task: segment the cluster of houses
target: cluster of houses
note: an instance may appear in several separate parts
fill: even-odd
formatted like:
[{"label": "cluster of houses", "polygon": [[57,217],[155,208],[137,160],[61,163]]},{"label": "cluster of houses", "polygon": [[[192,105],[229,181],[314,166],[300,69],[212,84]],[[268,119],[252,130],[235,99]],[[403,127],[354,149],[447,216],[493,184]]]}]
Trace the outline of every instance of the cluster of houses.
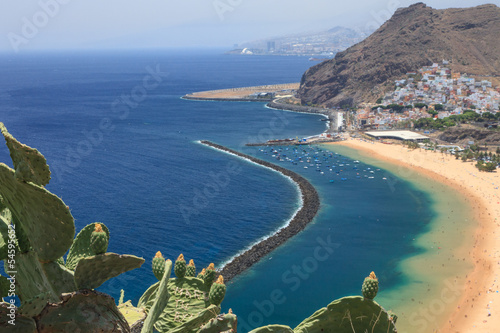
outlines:
[{"label": "cluster of houses", "polygon": [[[472,109],[479,113],[488,112],[494,113],[499,112],[500,98],[500,87],[494,87],[490,81],[484,80],[479,81],[464,74],[452,72],[447,66],[448,62],[444,60],[442,64],[435,63],[431,66],[423,67],[417,72],[410,72],[405,79],[395,81],[396,90],[385,95],[377,104],[386,106],[391,105],[397,105],[406,107],[402,111],[396,112],[392,109],[381,107],[374,108],[374,104],[367,104],[365,109],[358,111],[356,117],[358,128],[376,128],[381,129],[394,127],[399,123],[432,116],[427,111],[438,109],[437,118],[444,118],[454,114],[461,114],[466,110]],[[439,104],[439,109],[435,106]]]}]

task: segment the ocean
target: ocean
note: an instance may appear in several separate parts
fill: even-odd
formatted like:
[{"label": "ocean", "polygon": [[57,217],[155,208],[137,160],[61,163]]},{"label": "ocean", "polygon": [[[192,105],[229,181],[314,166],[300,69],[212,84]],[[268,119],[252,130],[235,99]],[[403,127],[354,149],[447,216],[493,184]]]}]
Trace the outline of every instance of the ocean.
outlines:
[{"label": "ocean", "polygon": [[[52,179],[47,188],[60,197],[71,209],[78,231],[89,223],[102,222],[108,226],[111,236],[108,251],[145,257],[146,262],[141,268],[127,273],[106,283],[98,289],[118,299],[122,288],[135,305],[141,295],[156,280],[151,270],[151,260],[157,251],[174,261],[181,252],[187,260],[194,259],[198,271],[213,261],[218,268],[246,248],[276,231],[291,218],[300,205],[300,197],[295,185],[280,174],[200,145],[198,140],[208,140],[287,167],[308,179],[320,193],[321,209],[313,222],[303,231],[229,283],[222,310],[237,313],[241,332],[266,324],[285,324],[293,327],[317,310],[340,297],[359,294],[364,277],[374,270],[380,279],[382,297],[410,282],[401,268],[402,261],[425,252],[424,247],[415,243],[415,239],[429,230],[439,214],[431,194],[395,173],[361,160],[357,163],[346,153],[321,147],[294,150],[284,147],[280,151],[243,146],[248,142],[291,137],[305,137],[323,132],[326,124],[322,116],[267,109],[264,103],[190,101],[181,99],[184,94],[198,91],[258,85],[298,82],[303,72],[314,63],[303,57],[244,57],[223,55],[220,50],[143,52],[44,53],[0,56],[0,119],[15,137],[45,154],[52,171]],[[295,158],[307,155],[326,159],[318,172],[314,162],[287,161],[282,155]],[[6,146],[0,152],[0,161],[12,165]],[[389,305],[402,303],[400,299],[383,298]]]}]

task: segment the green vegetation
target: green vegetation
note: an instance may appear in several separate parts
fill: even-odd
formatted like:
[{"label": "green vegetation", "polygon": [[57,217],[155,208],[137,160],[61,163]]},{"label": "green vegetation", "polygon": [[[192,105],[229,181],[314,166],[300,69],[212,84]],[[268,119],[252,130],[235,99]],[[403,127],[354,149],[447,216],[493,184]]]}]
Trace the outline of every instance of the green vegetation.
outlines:
[{"label": "green vegetation", "polygon": [[[471,110],[466,110],[463,114],[459,115],[452,115],[448,117],[442,119],[426,118],[419,119],[414,122],[415,128],[424,129],[430,129],[441,130],[448,127],[452,127],[460,124],[473,122],[496,121],[500,121],[500,112],[493,114],[489,113],[485,113],[481,115]],[[429,112],[430,114],[437,115],[437,112]]]},{"label": "green vegetation", "polygon": [[[237,318],[230,310],[228,314],[220,314],[222,302],[227,292],[223,277],[216,273],[213,262],[196,277],[196,268],[192,259],[187,266],[183,254],[179,255],[174,265],[158,251],[152,261],[152,272],[159,281],[149,287],[134,306],[131,301],[124,301],[125,293],[122,289],[118,306],[112,297],[94,290],[110,279],[144,264],[144,259],[129,255],[123,255],[107,252],[110,234],[108,228],[102,223],[98,222],[87,225],[75,236],[75,225],[68,206],[59,198],[45,189],[50,179],[50,171],[43,155],[36,150],[20,143],[8,133],[6,128],[0,122],[0,128],[7,142],[15,169],[0,163],[0,260],[4,261],[5,271],[15,271],[15,294],[20,300],[19,308],[10,302],[0,302],[0,331],[30,333],[53,332],[116,332],[205,333],[236,332]],[[363,297],[344,297],[317,311],[293,330],[287,326],[274,325],[258,328],[252,332],[289,332],[294,333],[337,332],[370,332],[379,333],[396,332],[395,324],[397,316],[385,310],[373,300],[379,289],[378,280],[373,272],[365,280],[362,287]],[[5,277],[0,277],[0,295],[6,298],[12,291],[10,281]],[[171,277],[172,267],[176,277]]]}]

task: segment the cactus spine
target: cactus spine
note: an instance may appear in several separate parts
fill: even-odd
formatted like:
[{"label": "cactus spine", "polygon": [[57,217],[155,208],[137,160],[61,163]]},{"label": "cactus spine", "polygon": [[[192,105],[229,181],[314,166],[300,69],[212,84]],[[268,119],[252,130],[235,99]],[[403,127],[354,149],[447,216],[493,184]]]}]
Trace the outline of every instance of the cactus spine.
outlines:
[{"label": "cactus spine", "polygon": [[365,279],[362,286],[362,293],[365,299],[373,299],[376,297],[379,287],[378,280],[374,272],[371,272],[369,276],[365,278]]},{"label": "cactus spine", "polygon": [[187,267],[186,266],[186,262],[183,255],[184,254],[180,254],[178,258],[175,263],[174,270],[174,272],[177,278],[182,278],[185,276]]},{"label": "cactus spine", "polygon": [[186,270],[186,277],[195,277],[196,275],[196,268],[193,260],[191,259],[189,262],[189,263]]},{"label": "cactus spine", "polygon": [[212,285],[209,293],[209,297],[210,303],[216,305],[220,305],[222,302],[224,298],[226,291],[226,287],[224,283],[224,280],[222,275],[220,275],[216,282]]},{"label": "cactus spine", "polygon": [[158,251],[152,261],[152,269],[154,274],[157,279],[161,281],[162,278],[165,272],[165,267],[166,263],[165,260],[160,251]]},{"label": "cactus spine", "polygon": [[101,224],[100,223],[96,223],[94,232],[92,232],[90,239],[90,244],[91,248],[95,254],[99,255],[104,253],[107,251],[108,243],[108,239],[107,235],[102,228]]}]

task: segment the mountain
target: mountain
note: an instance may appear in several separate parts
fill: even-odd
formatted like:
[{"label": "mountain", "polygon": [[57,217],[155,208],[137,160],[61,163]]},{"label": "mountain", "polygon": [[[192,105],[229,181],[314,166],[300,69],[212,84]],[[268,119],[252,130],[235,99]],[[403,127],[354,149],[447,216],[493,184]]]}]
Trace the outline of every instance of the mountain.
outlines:
[{"label": "mountain", "polygon": [[449,66],[453,71],[475,75],[479,78],[486,77],[496,85],[500,84],[500,8],[495,5],[485,5],[469,8],[437,10],[418,2],[410,7],[398,9],[393,16],[376,31],[363,41],[336,55],[334,59],[319,64],[310,68],[302,77],[299,95],[303,103],[319,104],[331,107],[353,105],[364,102],[374,102],[386,92],[394,88],[394,80],[404,77],[406,73],[416,71],[422,67],[446,60],[450,62]]}]

